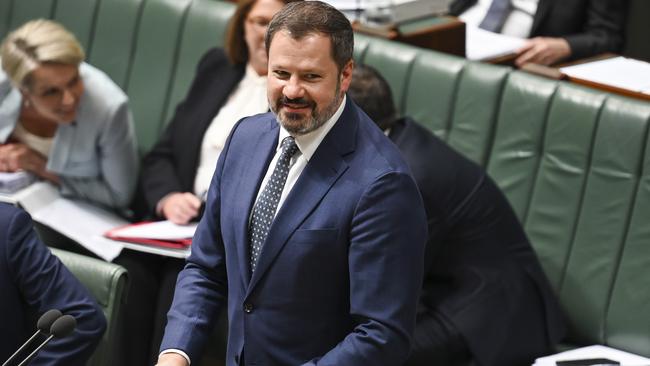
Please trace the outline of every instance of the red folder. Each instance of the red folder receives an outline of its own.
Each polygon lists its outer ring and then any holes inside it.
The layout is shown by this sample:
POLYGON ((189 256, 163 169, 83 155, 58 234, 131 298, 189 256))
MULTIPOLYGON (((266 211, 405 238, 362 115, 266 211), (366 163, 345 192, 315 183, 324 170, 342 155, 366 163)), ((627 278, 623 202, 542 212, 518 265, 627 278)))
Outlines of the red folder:
POLYGON ((176 240, 164 240, 147 238, 137 237, 128 237, 120 235, 119 231, 128 227, 150 223, 150 221, 141 222, 117 227, 106 232, 104 236, 110 239, 118 241, 155 246, 177 249, 184 249, 190 246, 193 238, 178 239, 176 240))

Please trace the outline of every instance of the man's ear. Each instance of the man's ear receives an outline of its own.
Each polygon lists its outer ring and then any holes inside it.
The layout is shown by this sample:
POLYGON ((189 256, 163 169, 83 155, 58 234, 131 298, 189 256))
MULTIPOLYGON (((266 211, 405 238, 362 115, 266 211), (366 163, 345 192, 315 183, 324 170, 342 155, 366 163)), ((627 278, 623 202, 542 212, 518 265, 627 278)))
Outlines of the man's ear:
POLYGON ((342 92, 344 93, 348 90, 352 80, 352 76, 354 68, 354 62, 353 60, 349 60, 346 64, 341 71, 340 76, 340 87, 342 92))

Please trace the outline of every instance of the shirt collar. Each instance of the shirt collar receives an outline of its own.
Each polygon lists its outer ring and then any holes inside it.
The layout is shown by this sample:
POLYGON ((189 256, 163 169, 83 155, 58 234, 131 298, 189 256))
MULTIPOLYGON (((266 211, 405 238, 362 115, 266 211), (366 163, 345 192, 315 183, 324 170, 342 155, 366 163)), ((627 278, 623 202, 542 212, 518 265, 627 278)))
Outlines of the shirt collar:
MULTIPOLYGON (((324 138, 337 122, 342 114, 345 107, 347 98, 345 94, 340 105, 332 117, 321 126, 315 130, 309 133, 295 137, 296 143, 301 153, 307 161, 309 161, 324 138)), ((281 149, 281 143, 284 138, 290 136, 290 133, 280 124, 279 140, 277 149, 281 149)))

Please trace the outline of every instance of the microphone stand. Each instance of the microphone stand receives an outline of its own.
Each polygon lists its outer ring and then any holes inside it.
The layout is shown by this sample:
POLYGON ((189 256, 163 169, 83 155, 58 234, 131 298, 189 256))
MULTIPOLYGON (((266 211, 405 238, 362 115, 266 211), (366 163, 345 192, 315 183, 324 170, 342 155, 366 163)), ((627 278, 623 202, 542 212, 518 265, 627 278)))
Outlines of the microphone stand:
POLYGON ((53 338, 54 338, 54 334, 52 334, 44 341, 31 353, 17 366, 23 366, 27 364, 38 352, 41 349, 53 338))
POLYGON ((12 360, 31 344, 41 332, 40 330, 37 330, 26 342, 5 361, 2 365, 3 366, 8 366, 12 360))

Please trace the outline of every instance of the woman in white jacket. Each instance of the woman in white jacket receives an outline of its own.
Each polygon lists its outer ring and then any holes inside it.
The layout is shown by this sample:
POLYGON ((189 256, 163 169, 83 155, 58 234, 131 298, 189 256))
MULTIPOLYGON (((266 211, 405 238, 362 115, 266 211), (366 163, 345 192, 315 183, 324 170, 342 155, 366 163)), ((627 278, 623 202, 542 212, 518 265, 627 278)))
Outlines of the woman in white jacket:
POLYGON ((58 23, 42 19, 28 22, 8 35, 1 46, 2 70, 0 74, 0 155, 0 172, 28 171, 57 185, 64 196, 79 198, 114 209, 125 208, 130 202, 135 186, 138 161, 133 123, 127 96, 105 73, 83 62, 84 51, 74 36, 58 23))

